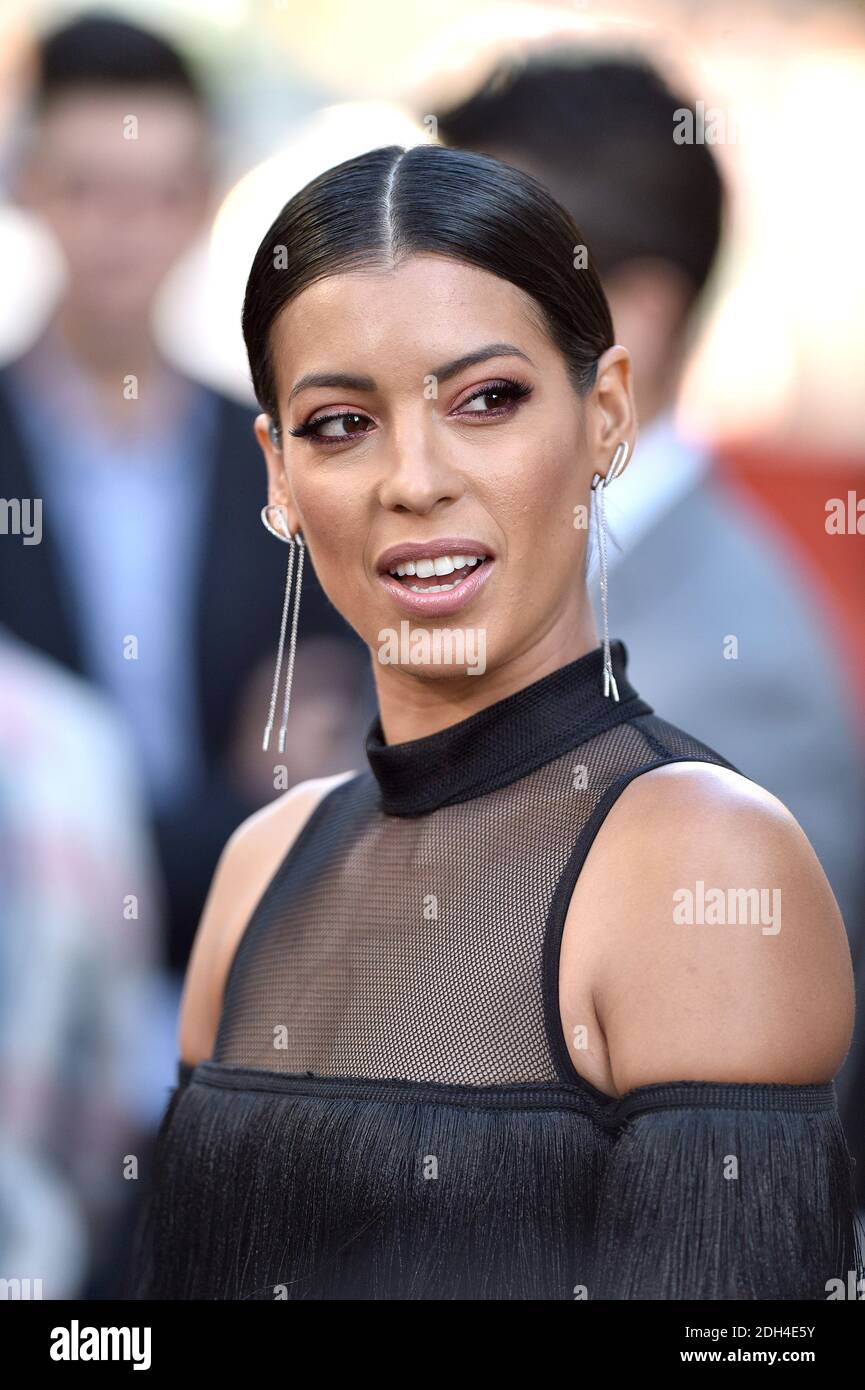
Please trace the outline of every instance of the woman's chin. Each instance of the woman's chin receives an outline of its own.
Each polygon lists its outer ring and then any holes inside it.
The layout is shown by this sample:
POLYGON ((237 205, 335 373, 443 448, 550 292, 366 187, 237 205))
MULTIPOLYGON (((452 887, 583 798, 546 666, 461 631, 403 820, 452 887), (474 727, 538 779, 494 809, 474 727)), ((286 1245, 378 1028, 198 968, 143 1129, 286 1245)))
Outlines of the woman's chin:
POLYGON ((411 624, 406 620, 405 632, 382 629, 377 642, 371 647, 373 658, 380 666, 392 666, 407 674, 426 680, 443 680, 483 675, 487 668, 486 634, 484 629, 451 629, 447 632, 438 632, 411 624))

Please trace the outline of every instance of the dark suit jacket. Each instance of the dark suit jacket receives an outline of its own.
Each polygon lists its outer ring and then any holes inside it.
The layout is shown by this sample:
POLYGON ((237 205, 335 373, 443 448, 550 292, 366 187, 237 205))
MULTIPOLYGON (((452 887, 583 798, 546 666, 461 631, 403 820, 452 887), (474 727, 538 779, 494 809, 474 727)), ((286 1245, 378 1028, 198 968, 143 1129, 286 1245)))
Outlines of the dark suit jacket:
MULTIPOLYGON (((183 970, 217 858, 233 828, 255 809, 231 786, 224 765, 241 698, 251 673, 265 660, 275 660, 287 560, 287 548, 265 533, 259 516, 266 497, 265 469, 252 429, 255 409, 212 391, 216 404, 215 452, 201 458, 201 467, 207 471, 206 532, 199 553, 194 650, 189 653, 196 669, 207 784, 195 788, 168 813, 154 814, 154 828, 165 878, 167 902, 167 960, 174 969, 183 970)), ((25 545, 13 536, 0 539, 0 622, 25 641, 85 676, 81 616, 73 607, 52 525, 52 508, 44 506, 41 544, 25 545)), ((0 369, 0 498, 34 498, 40 492, 9 395, 8 368, 0 369)), ((325 597, 307 555, 304 571, 300 624, 301 635, 330 634, 356 644, 361 642, 325 597)))

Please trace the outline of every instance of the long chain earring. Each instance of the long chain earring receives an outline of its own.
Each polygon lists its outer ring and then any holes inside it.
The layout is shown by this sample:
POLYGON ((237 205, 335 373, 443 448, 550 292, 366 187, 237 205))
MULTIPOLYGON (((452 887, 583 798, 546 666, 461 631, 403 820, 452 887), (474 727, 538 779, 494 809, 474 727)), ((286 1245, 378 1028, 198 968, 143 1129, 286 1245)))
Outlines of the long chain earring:
POLYGON ((617 446, 606 475, 595 474, 590 487, 595 494, 596 543, 598 551, 603 632, 604 670, 604 695, 608 698, 612 690, 614 701, 620 700, 617 685, 613 671, 609 637, 607 556, 606 544, 607 538, 607 523, 604 496, 605 488, 623 471, 629 455, 628 441, 621 441, 617 446))
POLYGON ((284 649, 296 548, 298 552, 298 567, 292 616, 287 673, 282 716, 278 740, 279 751, 284 752, 286 727, 289 713, 295 659, 298 621, 305 549, 301 531, 292 536, 289 530, 285 510, 282 506, 265 505, 261 511, 261 520, 268 531, 277 538, 290 546, 275 671, 268 716, 263 738, 262 749, 267 752, 274 721, 284 649), (269 514, 272 510, 279 513, 281 522, 288 534, 272 525, 269 514))

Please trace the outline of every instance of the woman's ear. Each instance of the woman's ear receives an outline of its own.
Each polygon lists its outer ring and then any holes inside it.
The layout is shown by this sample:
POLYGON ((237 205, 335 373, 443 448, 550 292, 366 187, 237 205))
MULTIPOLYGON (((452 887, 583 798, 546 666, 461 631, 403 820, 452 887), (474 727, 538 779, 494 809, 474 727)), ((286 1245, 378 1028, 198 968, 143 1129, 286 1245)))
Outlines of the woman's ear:
POLYGON ((627 459, 632 458, 637 431, 637 419, 632 384, 631 360, 628 350, 619 344, 604 351, 598 361, 595 385, 591 397, 592 408, 589 413, 589 445, 593 466, 593 474, 606 475, 619 445, 628 444, 627 459))
POLYGON ((262 413, 257 416, 254 425, 255 434, 265 459, 268 481, 268 504, 272 506, 282 506, 285 510, 289 526, 293 535, 301 528, 286 474, 278 426, 269 415, 262 413))

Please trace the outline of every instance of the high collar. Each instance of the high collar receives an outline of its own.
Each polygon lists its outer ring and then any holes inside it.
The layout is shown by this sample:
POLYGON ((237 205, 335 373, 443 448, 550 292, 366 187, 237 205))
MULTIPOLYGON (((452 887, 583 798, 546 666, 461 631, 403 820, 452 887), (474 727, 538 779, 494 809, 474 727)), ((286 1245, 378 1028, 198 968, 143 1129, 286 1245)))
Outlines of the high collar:
POLYGON ((465 801, 507 785, 606 729, 639 715, 653 712, 629 682, 626 672, 627 651, 622 640, 611 641, 612 662, 620 701, 603 694, 603 650, 601 646, 461 720, 431 735, 395 744, 386 744, 380 718, 377 714, 365 737, 366 756, 381 793, 381 808, 389 815, 419 815, 449 804, 465 801))

